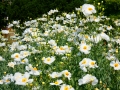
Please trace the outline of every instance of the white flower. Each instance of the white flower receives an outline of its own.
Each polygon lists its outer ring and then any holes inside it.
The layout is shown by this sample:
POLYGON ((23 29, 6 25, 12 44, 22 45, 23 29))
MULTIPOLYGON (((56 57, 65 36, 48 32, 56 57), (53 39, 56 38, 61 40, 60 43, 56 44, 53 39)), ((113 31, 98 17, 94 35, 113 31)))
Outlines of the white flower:
POLYGON ((97 43, 103 39, 101 38, 100 34, 99 34, 95 36, 92 36, 90 37, 90 41, 94 42, 92 43, 97 43))
POLYGON ((110 41, 110 37, 106 34, 104 33, 99 34, 101 35, 102 39, 107 40, 105 41, 110 41))
POLYGON ((52 83, 49 84, 51 85, 59 85, 63 83, 63 81, 62 80, 58 80, 52 83))
POLYGON ((53 56, 49 57, 48 57, 43 60, 43 62, 50 65, 51 64, 55 61, 55 57, 53 56))
POLYGON ((96 85, 98 83, 98 79, 96 77, 89 74, 86 75, 81 79, 78 80, 78 84, 80 85, 90 83, 93 85, 96 85))
POLYGON ((0 84, 3 84, 3 80, 0 80, 0 84))
POLYGON ((0 61, 5 61, 5 60, 1 55, 0 57, 0 61))
POLYGON ((10 62, 9 61, 8 66, 14 68, 14 64, 15 65, 17 64, 14 62, 10 62))
POLYGON ((8 34, 9 32, 9 30, 2 30, 1 33, 4 34, 8 34))
POLYGON ((79 61, 79 65, 81 69, 85 72, 87 72, 87 68, 89 65, 89 63, 90 59, 88 58, 84 58, 80 63, 79 61))
POLYGON ((63 84, 62 86, 61 84, 60 90, 74 90, 74 88, 70 85, 63 84))
POLYGON ((120 63, 117 59, 117 61, 111 61, 110 66, 114 68, 114 70, 120 70, 120 63))
POLYGON ((6 43, 0 43, 0 47, 2 47, 6 45, 6 43))
POLYGON ((21 64, 28 64, 28 59, 26 58, 22 59, 21 60, 21 64))
POLYGON ((87 68, 97 68, 98 67, 96 63, 96 61, 94 61, 88 58, 84 58, 80 63, 79 61, 79 65, 81 69, 85 72, 87 72, 87 68))
POLYGON ((28 83, 32 83, 33 81, 33 79, 29 79, 30 75, 29 73, 25 72, 25 74, 22 74, 22 76, 16 80, 15 84, 20 85, 26 85, 28 83))
POLYGON ((16 48, 19 50, 23 50, 27 49, 27 45, 21 45, 16 48))
POLYGON ((96 13, 95 7, 93 5, 89 4, 86 4, 82 5, 82 11, 85 16, 88 16, 94 13, 96 13))
POLYGON ((23 76, 22 75, 20 72, 16 72, 13 77, 13 80, 11 81, 16 81, 23 76))
POLYGON ((80 51, 86 54, 89 54, 91 52, 88 50, 91 50, 91 48, 88 44, 87 46, 86 43, 81 43, 80 46, 80 51))
POLYGON ((98 67, 96 63, 96 61, 90 60, 89 63, 89 68, 97 68, 98 67))
POLYGON ((11 55, 11 59, 12 58, 16 61, 20 61, 21 59, 21 55, 19 53, 15 53, 11 55))
POLYGON ((52 46, 56 46, 57 45, 55 41, 56 40, 49 40, 48 43, 52 46))
POLYGON ((113 27, 111 26, 107 26, 106 29, 109 30, 113 29, 113 27))
POLYGON ((13 21, 13 24, 19 24, 19 21, 13 21))
POLYGON ((33 66, 30 64, 29 65, 25 67, 27 71, 29 71, 30 74, 35 75, 40 75, 40 72, 42 72, 35 67, 31 67, 33 66))
POLYGON ((22 58, 24 58, 30 55, 30 52, 28 51, 21 51, 20 54, 22 58))
POLYGON ((48 75, 52 78, 54 78, 61 77, 62 75, 63 74, 58 72, 54 72, 48 75))
POLYGON ((71 19, 71 15, 67 14, 66 13, 66 18, 69 19, 71 19))
POLYGON ((117 39, 116 42, 117 43, 120 45, 120 39, 117 39))
POLYGON ((71 76, 71 74, 68 70, 64 70, 63 72, 62 70, 62 74, 70 80, 71 76))
POLYGON ((11 78, 14 76, 11 74, 7 74, 7 75, 2 77, 4 78, 2 79, 5 84, 9 84, 11 82, 11 78))

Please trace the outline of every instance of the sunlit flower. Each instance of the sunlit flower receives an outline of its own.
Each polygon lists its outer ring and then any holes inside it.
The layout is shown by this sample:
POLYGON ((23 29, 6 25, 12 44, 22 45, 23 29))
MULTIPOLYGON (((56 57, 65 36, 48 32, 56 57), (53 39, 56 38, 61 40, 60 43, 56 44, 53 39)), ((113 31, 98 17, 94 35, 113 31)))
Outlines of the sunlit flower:
POLYGON ((54 41, 56 40, 49 40, 48 43, 52 46, 56 46, 58 44, 54 41))
POLYGON ((20 61, 21 59, 21 55, 19 53, 15 53, 11 55, 11 59, 12 58, 16 61, 20 61))
POLYGON ((28 51, 21 51, 20 54, 22 58, 24 58, 30 55, 30 52, 28 51))
POLYGON ((111 61, 110 66, 114 68, 114 70, 120 70, 120 63, 117 59, 117 61, 111 61))
POLYGON ((2 77, 4 78, 2 79, 5 84, 10 84, 11 80, 11 78, 14 76, 11 74, 7 74, 7 75, 2 77))
POLYGON ((3 80, 0 80, 0 84, 3 84, 3 80))
POLYGON ((86 4, 82 5, 82 11, 85 16, 92 15, 90 14, 96 13, 95 7, 93 5, 89 4, 86 4))
POLYGON ((27 45, 21 45, 16 48, 19 50, 26 50, 27 49, 27 45))
POLYGON ((1 55, 0 57, 0 61, 5 61, 5 60, 1 55))
POLYGON ((43 62, 50 65, 51 64, 55 61, 55 57, 53 56, 49 57, 48 57, 43 60, 43 62))
POLYGON ((9 30, 2 30, 1 33, 4 34, 9 34, 9 30))
POLYGON ((72 48, 66 45, 64 46, 62 46, 54 48, 56 54, 61 55, 68 53, 71 53, 71 50, 72 48))
POLYGON ((90 37, 90 41, 94 42, 92 43, 97 43, 103 39, 101 38, 100 34, 99 34, 95 36, 92 36, 90 37))
POLYGON ((54 72, 48 75, 52 78, 57 78, 62 76, 62 75, 61 71, 60 73, 58 72, 54 72))
POLYGON ((114 28, 110 25, 111 26, 107 26, 106 29, 109 30, 113 29, 114 28))
POLYGON ((2 47, 6 45, 6 43, 0 43, 0 47, 2 47))
POLYGON ((96 61, 90 60, 89 63, 89 68, 97 68, 98 67, 96 63, 96 61))
POLYGON ((88 58, 84 58, 80 63, 79 61, 79 65, 81 69, 85 72, 87 72, 87 68, 89 65, 89 61, 92 60, 88 58))
POLYGON ((99 34, 101 35, 102 39, 107 40, 105 41, 110 41, 110 37, 106 34, 104 33, 99 34))
POLYGON ((79 50, 84 53, 87 54, 91 53, 90 52, 89 50, 91 50, 91 48, 88 44, 87 46, 86 43, 81 43, 80 45, 80 49, 79 50))
POLYGON ((81 79, 78 80, 78 84, 80 85, 90 83, 93 85, 96 85, 98 83, 98 79, 96 77, 89 74, 86 75, 81 79))
POLYGON ((71 74, 68 70, 64 70, 63 72, 62 70, 62 74, 70 80, 71 76, 71 74))
POLYGON ((14 68, 14 66, 17 64, 14 62, 10 62, 9 61, 8 66, 14 68))
POLYGON ((25 67, 27 71, 29 71, 30 74, 35 75, 40 75, 40 73, 41 71, 36 68, 38 67, 32 67, 32 65, 30 63, 29 65, 25 67))
POLYGON ((63 83, 63 81, 62 80, 58 80, 52 83, 49 84, 51 85, 59 85, 63 83))
POLYGON ((63 84, 62 86, 61 84, 60 90, 74 90, 74 88, 70 85, 63 84))
POLYGON ((28 64, 28 59, 26 58, 22 59, 21 60, 21 64, 28 64))
POLYGON ((120 45, 120 39, 117 39, 116 42, 117 43, 120 45))
POLYGON ((33 79, 29 79, 30 75, 29 73, 25 72, 25 74, 22 74, 22 76, 16 80, 15 84, 20 85, 26 85, 28 83, 32 83, 33 81, 33 79))

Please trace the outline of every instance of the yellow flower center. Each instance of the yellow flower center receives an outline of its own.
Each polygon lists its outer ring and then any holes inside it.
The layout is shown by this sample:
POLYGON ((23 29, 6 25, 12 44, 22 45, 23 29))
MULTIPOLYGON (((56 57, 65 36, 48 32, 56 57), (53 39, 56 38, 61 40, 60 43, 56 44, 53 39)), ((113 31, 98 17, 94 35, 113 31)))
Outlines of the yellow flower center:
POLYGON ((65 85, 64 90, 69 90, 68 86, 66 86, 65 85))
POLYGON ((27 78, 22 78, 22 82, 27 82, 27 78))
POLYGON ((23 62, 25 62, 24 58, 22 61, 23 62))
POLYGON ((85 38, 88 39, 88 35, 85 35, 85 38))
POLYGON ((91 62, 91 65, 95 65, 95 62, 91 62))
POLYGON ((28 55, 28 53, 26 52, 24 52, 24 55, 28 55))
POLYGON ((86 50, 87 48, 87 46, 84 46, 83 49, 86 50))
POLYGON ((57 85, 60 83, 57 81, 54 83, 57 85))
POLYGON ((117 63, 115 63, 114 66, 117 67, 120 65, 117 63))
POLYGON ((10 82, 10 80, 6 80, 6 82, 10 82))
POLYGON ((35 67, 32 69, 35 71, 37 71, 37 68, 35 67))
POLYGON ((52 58, 47 58, 48 63, 51 59, 52 58))
POLYGON ((65 75, 68 76, 69 76, 69 72, 65 72, 65 75))
POLYGON ((89 11, 93 10, 90 6, 88 9, 89 11))
POLYGON ((60 47, 60 50, 64 50, 64 48, 62 47, 60 47))
POLYGON ((84 60, 83 59, 82 64, 86 64, 86 60, 84 60))
POLYGON ((19 58, 19 55, 17 54, 16 53, 15 58, 19 58))

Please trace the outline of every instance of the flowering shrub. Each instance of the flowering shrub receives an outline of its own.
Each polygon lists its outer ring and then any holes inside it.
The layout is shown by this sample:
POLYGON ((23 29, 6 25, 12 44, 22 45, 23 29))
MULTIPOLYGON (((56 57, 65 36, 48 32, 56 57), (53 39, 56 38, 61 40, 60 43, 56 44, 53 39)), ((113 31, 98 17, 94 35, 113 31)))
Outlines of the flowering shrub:
POLYGON ((0 62, 1 67, 0 82, 1 86, 0 89, 5 90, 63 90, 111 90, 120 90, 119 82, 120 84, 120 71, 119 73, 120 67, 120 57, 119 53, 120 47, 119 48, 120 43, 120 39, 118 31, 119 31, 120 21, 119 19, 115 20, 104 16, 95 16, 96 11, 94 6, 89 4, 85 4, 80 8, 76 8, 76 12, 70 13, 62 13, 62 15, 54 16, 54 13, 60 12, 56 10, 51 10, 48 15, 44 14, 41 18, 38 18, 34 20, 24 22, 24 27, 21 27, 18 22, 19 21, 14 21, 14 23, 9 24, 9 27, 16 27, 15 29, 19 28, 24 30, 22 36, 16 35, 11 37, 14 41, 12 44, 8 43, 6 38, 1 36, 0 51, 0 62))

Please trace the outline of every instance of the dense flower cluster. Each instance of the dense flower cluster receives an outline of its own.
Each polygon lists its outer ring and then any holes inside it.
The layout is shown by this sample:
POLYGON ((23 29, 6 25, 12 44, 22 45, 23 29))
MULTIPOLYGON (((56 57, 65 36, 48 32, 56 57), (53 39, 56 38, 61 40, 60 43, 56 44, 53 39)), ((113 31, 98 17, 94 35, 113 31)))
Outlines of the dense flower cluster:
MULTIPOLYGON (((120 25, 120 20, 114 20, 111 25, 110 19, 105 16, 95 16, 96 11, 94 6, 89 4, 85 4, 80 8, 76 8, 76 12, 70 13, 63 13, 60 15, 54 16, 54 13, 58 13, 58 10, 51 10, 46 14, 44 14, 41 18, 37 18, 37 19, 24 22, 23 27, 18 21, 14 21, 8 26, 14 29, 23 30, 22 37, 16 34, 10 38, 14 41, 12 43, 8 43, 6 38, 1 35, 0 50, 0 61, 1 69, 0 67, 1 72, 0 77, 1 90, 10 88, 14 89, 19 88, 20 90, 24 89, 25 90, 95 90, 100 90, 108 90, 108 88, 119 90, 120 86, 118 85, 120 81, 119 78, 120 72, 116 72, 120 70, 120 58, 119 53, 120 49, 119 44, 120 46, 120 35, 117 31, 120 25), (8 87, 4 87, 4 85, 8 85, 8 87)), ((8 34, 4 31, 2 31, 2 34, 8 34)))

